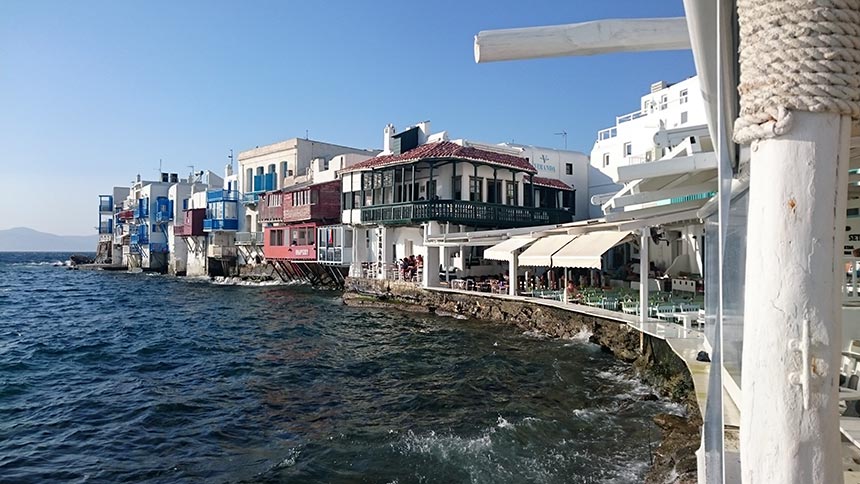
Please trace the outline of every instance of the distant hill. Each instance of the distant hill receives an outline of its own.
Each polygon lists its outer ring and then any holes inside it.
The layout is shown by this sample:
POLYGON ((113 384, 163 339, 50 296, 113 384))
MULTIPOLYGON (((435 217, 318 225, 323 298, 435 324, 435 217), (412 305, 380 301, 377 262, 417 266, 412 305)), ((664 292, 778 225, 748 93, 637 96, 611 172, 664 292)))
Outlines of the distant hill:
POLYGON ((41 252, 96 252, 98 240, 98 234, 83 236, 64 236, 46 233, 23 227, 0 230, 0 251, 14 252, 18 251, 41 252))

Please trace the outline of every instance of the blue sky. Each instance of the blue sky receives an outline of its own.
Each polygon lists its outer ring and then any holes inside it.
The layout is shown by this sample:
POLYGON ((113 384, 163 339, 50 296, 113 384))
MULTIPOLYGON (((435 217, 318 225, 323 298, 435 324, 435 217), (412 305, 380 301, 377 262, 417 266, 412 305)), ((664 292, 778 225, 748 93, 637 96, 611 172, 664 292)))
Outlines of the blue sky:
POLYGON ((0 5, 0 227, 25 226, 60 234, 93 234, 97 218, 97 195, 116 185, 126 185, 137 173, 154 178, 161 158, 165 171, 188 173, 188 164, 221 172, 230 148, 238 151, 297 136, 359 147, 380 148, 384 124, 391 122, 399 128, 428 119, 434 131, 447 130, 451 136, 494 142, 510 141, 562 148, 561 130, 568 131, 568 148, 589 153, 596 131, 614 124, 614 116, 636 109, 639 98, 655 80, 678 81, 695 74, 690 51, 622 54, 482 64, 473 63, 473 36, 480 30, 570 23, 604 18, 683 16, 681 0, 579 1, 532 2, 463 1, 409 2, 319 1, 56 2, 4 0, 0 5))

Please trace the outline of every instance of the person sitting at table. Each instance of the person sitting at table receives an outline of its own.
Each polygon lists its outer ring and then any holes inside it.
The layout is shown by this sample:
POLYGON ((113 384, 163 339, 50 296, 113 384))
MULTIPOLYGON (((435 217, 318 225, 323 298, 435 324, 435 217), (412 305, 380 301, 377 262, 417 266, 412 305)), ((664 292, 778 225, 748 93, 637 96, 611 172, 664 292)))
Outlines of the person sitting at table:
POLYGON ((580 296, 578 289, 573 281, 569 281, 566 289, 567 295, 568 300, 578 300, 580 296))

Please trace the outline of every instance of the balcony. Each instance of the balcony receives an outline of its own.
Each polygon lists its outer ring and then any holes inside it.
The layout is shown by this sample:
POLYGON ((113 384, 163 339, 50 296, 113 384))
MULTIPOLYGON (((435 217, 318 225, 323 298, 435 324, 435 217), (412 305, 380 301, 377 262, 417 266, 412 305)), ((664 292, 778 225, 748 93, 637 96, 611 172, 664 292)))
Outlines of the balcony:
POLYGON ((238 230, 238 219, 205 219, 203 222, 203 232, 222 231, 234 231, 238 230))
POLYGON ((430 221, 447 222, 478 227, 490 227, 505 228, 560 224, 572 221, 573 215, 568 210, 536 208, 453 200, 429 200, 361 208, 361 222, 388 225, 412 225, 430 221))
POLYGON ((102 213, 108 213, 113 212, 114 208, 113 200, 113 196, 109 195, 99 195, 99 211, 102 213))
POLYGON ((136 232, 131 234, 130 239, 131 244, 136 245, 144 244, 148 244, 149 240, 148 234, 141 232, 136 232))
POLYGON ((260 193, 255 193, 251 192, 253 193, 247 193, 243 194, 242 198, 242 202, 245 204, 253 204, 257 203, 259 199, 260 193))
MULTIPOLYGON (((620 124, 634 120, 647 115, 648 113, 643 110, 639 110, 620 116, 616 116, 616 124, 620 124)), ((660 108, 663 109, 665 108, 660 108)))
POLYGON ((617 136, 617 127, 611 127, 598 131, 598 140, 604 140, 613 138, 617 136))
POLYGON ((173 210, 174 206, 173 201, 163 197, 156 198, 156 210, 154 216, 154 221, 157 223, 166 223, 173 220, 173 210))
POLYGON ((235 241, 236 245, 249 246, 263 246, 264 242, 264 232, 239 232, 235 234, 235 241))
POLYGON ((211 190, 207 192, 207 202, 228 201, 237 201, 240 197, 238 191, 234 190, 211 190))
POLYGON ((149 214, 149 201, 148 197, 143 199, 139 199, 136 207, 134 211, 134 218, 138 219, 143 218, 148 218, 149 214))
POLYGON ((210 245, 207 250, 207 257, 219 259, 235 259, 237 255, 237 248, 230 246, 220 246, 210 245))
POLYGON ((123 221, 125 221, 133 219, 136 216, 134 215, 135 211, 133 210, 124 210, 117 213, 117 219, 123 221))
POLYGON ((98 233, 101 234, 113 234, 113 220, 104 220, 99 222, 98 233))
POLYGON ((184 212, 184 223, 180 225, 174 225, 174 235, 179 237, 198 236, 205 235, 204 228, 204 221, 206 213, 206 209, 201 208, 197 209, 189 209, 184 212))

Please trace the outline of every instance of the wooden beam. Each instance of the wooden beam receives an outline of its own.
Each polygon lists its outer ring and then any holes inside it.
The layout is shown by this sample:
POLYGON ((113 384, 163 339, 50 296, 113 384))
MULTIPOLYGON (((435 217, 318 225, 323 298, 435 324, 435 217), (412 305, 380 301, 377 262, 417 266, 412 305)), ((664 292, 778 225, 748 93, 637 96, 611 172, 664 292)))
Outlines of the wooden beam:
POLYGON ((474 54, 476 63, 567 56, 584 56, 616 52, 631 52, 691 49, 690 38, 685 17, 670 18, 628 19, 609 19, 572 24, 482 31, 474 37, 474 54))

